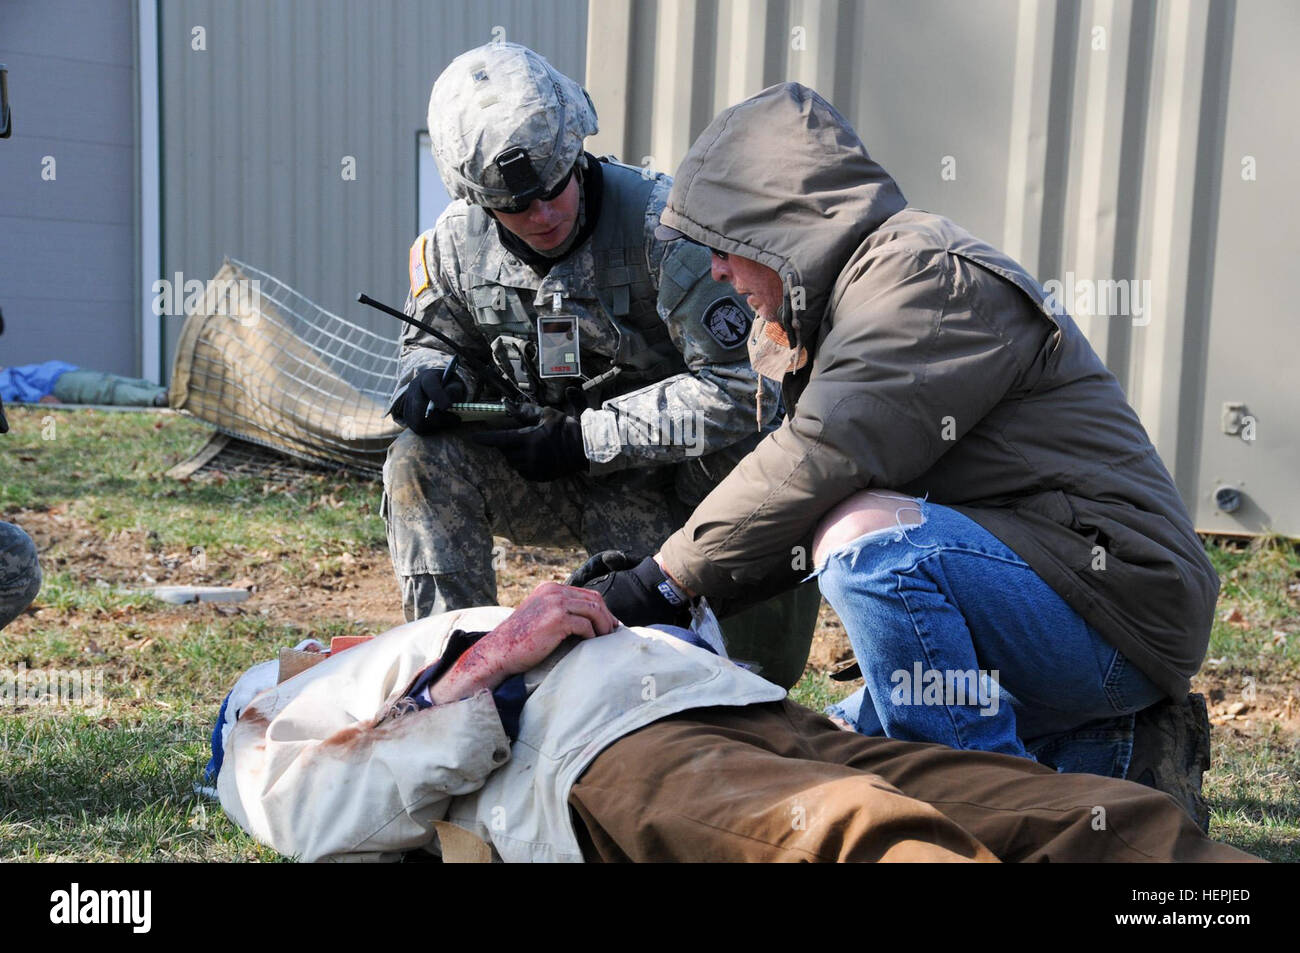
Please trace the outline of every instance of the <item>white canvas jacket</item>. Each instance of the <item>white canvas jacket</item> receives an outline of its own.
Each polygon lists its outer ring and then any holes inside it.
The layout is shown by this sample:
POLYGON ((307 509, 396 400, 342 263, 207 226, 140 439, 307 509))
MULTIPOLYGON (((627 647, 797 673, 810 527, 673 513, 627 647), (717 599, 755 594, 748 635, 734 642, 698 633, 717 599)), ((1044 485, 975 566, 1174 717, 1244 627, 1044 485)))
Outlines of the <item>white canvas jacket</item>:
POLYGON ((510 862, 582 860, 567 806, 568 792, 587 765, 613 741, 660 718, 692 708, 777 701, 786 693, 779 687, 707 651, 654 630, 621 628, 608 635, 563 646, 524 677, 530 695, 523 708, 518 739, 510 743, 489 692, 421 711, 389 712, 420 672, 439 657, 453 630, 490 631, 510 614, 510 609, 486 607, 456 611, 403 625, 317 665, 260 694, 243 709, 228 736, 217 788, 223 808, 236 823, 265 845, 301 860, 385 860, 434 841, 434 822, 446 819, 489 842, 501 859, 510 862))

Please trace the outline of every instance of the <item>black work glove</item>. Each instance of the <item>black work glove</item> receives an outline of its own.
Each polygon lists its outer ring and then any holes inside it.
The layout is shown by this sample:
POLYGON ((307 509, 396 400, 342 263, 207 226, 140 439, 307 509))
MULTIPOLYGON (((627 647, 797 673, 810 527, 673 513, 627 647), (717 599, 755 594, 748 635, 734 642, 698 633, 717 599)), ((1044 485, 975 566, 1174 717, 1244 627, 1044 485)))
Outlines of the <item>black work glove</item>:
POLYGON ((584 448, 580 419, 555 408, 524 404, 513 411, 516 417, 527 425, 521 428, 481 432, 470 435, 470 439, 481 445, 498 448, 506 458, 507 463, 524 478, 536 482, 549 481, 578 472, 586 472, 590 466, 584 448))
POLYGON ((426 369, 418 374, 409 384, 400 401, 402 420, 408 428, 418 435, 427 436, 439 430, 459 423, 461 418, 448 410, 452 404, 463 401, 467 393, 464 383, 453 375, 451 380, 444 385, 442 379, 444 373, 443 369, 426 369))
POLYGON ((655 624, 670 624, 685 628, 690 624, 689 601, 678 596, 653 558, 649 556, 634 565, 629 557, 618 551, 605 551, 592 557, 569 578, 581 581, 565 583, 584 587, 600 593, 610 611, 626 626, 643 626, 655 624), (593 574, 606 567, 622 567, 598 576, 593 574))
POLYGON ((574 587, 587 587, 587 583, 611 573, 634 568, 641 560, 619 550, 605 550, 591 556, 565 579, 564 585, 574 587))

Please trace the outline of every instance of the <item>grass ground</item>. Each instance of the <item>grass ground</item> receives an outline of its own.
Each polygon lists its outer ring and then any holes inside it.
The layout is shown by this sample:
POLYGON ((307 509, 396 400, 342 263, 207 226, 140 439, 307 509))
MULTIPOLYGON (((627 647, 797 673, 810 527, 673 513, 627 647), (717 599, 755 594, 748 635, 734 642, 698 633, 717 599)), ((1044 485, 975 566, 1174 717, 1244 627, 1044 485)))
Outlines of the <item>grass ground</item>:
MULTIPOLYGON (((102 678, 102 704, 95 708, 16 704, 0 690, 0 860, 274 860, 277 856, 253 842, 194 790, 208 756, 208 738, 218 706, 229 686, 246 668, 309 636, 378 632, 402 620, 388 557, 376 483, 357 478, 306 476, 286 482, 212 477, 180 482, 162 476, 167 468, 197 450, 210 433, 203 424, 173 415, 7 408, 13 431, 0 439, 0 517, 26 528, 41 549, 45 584, 32 608, 0 633, 0 674, 65 672, 102 678), (253 591, 245 603, 169 606, 128 590, 155 584, 239 585, 253 591)), ((1214 836, 1274 860, 1300 860, 1300 714, 1295 685, 1300 662, 1300 558, 1290 544, 1274 541, 1255 545, 1211 544, 1208 550, 1225 582, 1208 661, 1195 686, 1211 698, 1215 764, 1207 778, 1214 836)), ((573 551, 507 547, 499 578, 502 603, 514 604, 542 580, 561 580, 580 555, 573 551)), ((843 633, 825 609, 808 671, 793 696, 815 709, 851 690, 821 671, 846 654, 843 633)))

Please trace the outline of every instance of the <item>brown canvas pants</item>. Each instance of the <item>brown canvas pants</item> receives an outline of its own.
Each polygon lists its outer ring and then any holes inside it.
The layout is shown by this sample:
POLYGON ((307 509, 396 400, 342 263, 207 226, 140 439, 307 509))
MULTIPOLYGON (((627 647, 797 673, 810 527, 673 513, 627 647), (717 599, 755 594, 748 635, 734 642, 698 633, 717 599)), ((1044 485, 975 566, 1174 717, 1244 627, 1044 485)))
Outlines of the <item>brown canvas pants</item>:
POLYGON ((660 720, 618 740, 593 760, 568 798, 585 859, 596 861, 1250 861, 1252 856, 1206 838, 1171 797, 1133 782, 1079 774, 1060 774, 1026 759, 860 735, 838 729, 827 719, 787 700, 759 705, 691 710, 660 720))

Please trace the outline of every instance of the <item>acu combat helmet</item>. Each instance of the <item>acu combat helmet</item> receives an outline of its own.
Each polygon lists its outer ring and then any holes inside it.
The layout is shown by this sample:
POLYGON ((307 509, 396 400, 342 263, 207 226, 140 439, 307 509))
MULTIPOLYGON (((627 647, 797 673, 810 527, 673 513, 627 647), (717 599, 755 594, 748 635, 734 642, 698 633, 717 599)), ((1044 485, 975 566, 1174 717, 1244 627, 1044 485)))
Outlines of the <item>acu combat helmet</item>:
POLYGON ((582 151, 583 139, 598 131, 596 112, 587 93, 579 84, 553 68, 541 55, 516 43, 493 42, 459 55, 440 75, 433 86, 428 111, 428 126, 439 173, 450 196, 490 208, 521 212, 536 198, 548 199, 565 184, 582 151))

